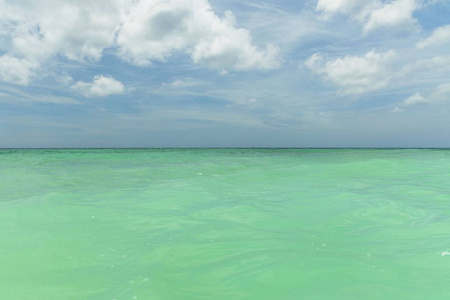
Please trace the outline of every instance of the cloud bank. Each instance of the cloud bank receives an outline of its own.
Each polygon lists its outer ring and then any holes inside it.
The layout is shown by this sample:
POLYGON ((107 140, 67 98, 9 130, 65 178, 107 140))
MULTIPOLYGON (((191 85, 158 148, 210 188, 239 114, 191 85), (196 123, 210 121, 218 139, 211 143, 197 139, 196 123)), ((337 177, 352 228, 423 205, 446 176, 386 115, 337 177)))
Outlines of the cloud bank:
POLYGON ((190 56, 193 62, 212 69, 225 70, 274 69, 280 64, 278 47, 268 44, 264 49, 254 45, 250 32, 246 29, 238 27, 232 13, 228 11, 222 19, 215 13, 207 0, 125 0, 71 1, 67 0, 35 1, 17 0, 15 1, 0 1, 0 37, 7 42, 7 52, 0 55, 0 80, 12 83, 27 85, 46 61, 52 58, 64 57, 69 60, 83 62, 101 60, 105 49, 111 49, 125 61, 138 66, 149 66, 154 61, 164 62, 175 53, 182 53, 190 56))
POLYGON ((278 50, 274 45, 269 45, 264 49, 259 49, 253 45, 251 36, 248 30, 237 27, 233 14, 228 10, 222 20, 213 11, 209 3, 203 0, 185 1, 174 0, 170 1, 154 1, 142 1, 133 7, 129 14, 125 16, 122 26, 118 33, 117 43, 120 48, 121 57, 125 60, 137 65, 144 66, 149 65, 153 61, 163 61, 176 51, 181 51, 190 55, 193 62, 215 69, 270 69, 279 66, 278 50))

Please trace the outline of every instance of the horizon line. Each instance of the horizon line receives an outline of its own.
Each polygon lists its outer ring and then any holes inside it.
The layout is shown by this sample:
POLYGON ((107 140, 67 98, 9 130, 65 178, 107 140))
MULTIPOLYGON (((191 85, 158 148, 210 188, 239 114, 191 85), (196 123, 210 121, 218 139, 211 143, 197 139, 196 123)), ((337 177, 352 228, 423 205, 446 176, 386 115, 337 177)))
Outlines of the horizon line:
POLYGON ((388 150, 390 149, 394 150, 396 149, 400 150, 402 149, 406 150, 435 149, 437 150, 442 149, 450 149, 450 147, 0 147, 0 150, 78 150, 104 150, 108 149, 141 150, 154 150, 177 149, 181 150, 198 149, 212 149, 210 150, 219 149, 261 149, 274 149, 272 150, 281 149, 291 150, 297 149, 301 150, 302 149, 318 149, 316 150, 325 149, 362 149, 360 150, 369 149, 384 149, 388 150))

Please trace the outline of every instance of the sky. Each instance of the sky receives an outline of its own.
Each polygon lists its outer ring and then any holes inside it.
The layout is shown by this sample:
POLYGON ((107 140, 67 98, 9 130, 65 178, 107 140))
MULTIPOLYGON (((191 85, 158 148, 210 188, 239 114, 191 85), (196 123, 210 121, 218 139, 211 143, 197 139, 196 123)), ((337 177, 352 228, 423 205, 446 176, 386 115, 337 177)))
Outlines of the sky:
POLYGON ((303 147, 450 147, 450 0, 276 0, 76 0, 0 0, 0 147, 303 147))

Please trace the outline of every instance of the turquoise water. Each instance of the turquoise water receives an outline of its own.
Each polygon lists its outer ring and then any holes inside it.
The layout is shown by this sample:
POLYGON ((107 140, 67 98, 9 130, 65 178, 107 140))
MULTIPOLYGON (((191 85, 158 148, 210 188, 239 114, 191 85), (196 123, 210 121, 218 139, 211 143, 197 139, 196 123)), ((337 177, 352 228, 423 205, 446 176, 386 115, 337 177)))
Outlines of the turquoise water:
POLYGON ((74 150, 0 150, 0 299, 340 299, 450 299, 450 150, 371 150, 245 149, 74 150))

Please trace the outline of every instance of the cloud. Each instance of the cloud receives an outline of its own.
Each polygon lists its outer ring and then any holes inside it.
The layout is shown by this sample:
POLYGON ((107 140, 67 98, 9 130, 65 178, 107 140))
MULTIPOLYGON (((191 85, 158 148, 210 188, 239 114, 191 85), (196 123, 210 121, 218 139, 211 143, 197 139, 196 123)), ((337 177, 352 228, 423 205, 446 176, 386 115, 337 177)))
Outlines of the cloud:
POLYGON ((428 103, 428 102, 429 101, 422 97, 420 93, 415 93, 415 94, 411 96, 404 100, 403 105, 403 106, 407 106, 419 104, 423 104, 428 103))
POLYGON ((430 47, 437 47, 442 46, 448 44, 450 44, 450 25, 446 25, 446 26, 439 27, 434 30, 431 36, 418 42, 416 46, 418 49, 422 49, 430 47))
POLYGON ((395 112, 400 112, 404 111, 406 107, 416 105, 426 104, 430 102, 429 101, 423 97, 420 93, 416 93, 411 96, 405 99, 399 106, 395 107, 392 111, 395 112))
POLYGON ((103 97, 116 94, 122 94, 126 91, 124 85, 120 82, 109 76, 98 75, 94 77, 92 82, 85 82, 79 81, 72 85, 71 88, 78 91, 86 97, 103 97))
POLYGON ((450 83, 445 83, 447 84, 442 84, 437 88, 437 92, 435 92, 439 95, 450 95, 450 83))
POLYGON ((429 77, 432 75, 436 76, 436 75, 440 76, 450 69, 450 55, 438 55, 430 58, 426 58, 414 61, 403 66, 402 69, 397 72, 396 76, 401 77, 407 77, 413 74, 419 74, 423 77, 429 77))
POLYGON ((316 7, 316 10, 323 13, 323 16, 326 18, 332 17, 333 15, 340 14, 351 15, 355 18, 363 18, 367 15, 366 11, 375 5, 375 1, 346 0, 345 0, 318 0, 316 7))
POLYGON ((246 98, 238 99, 236 102, 237 105, 246 106, 252 106, 258 103, 259 102, 257 98, 253 97, 249 98, 246 98))
POLYGON ((4 4, 2 8, 6 11, 6 19, 12 28, 11 33, 13 52, 18 55, 35 60, 42 60, 58 53, 72 60, 83 61, 88 60, 97 61, 101 59, 103 50, 113 45, 114 41, 114 36, 119 24, 121 15, 125 12, 125 4, 132 3, 128 1, 117 0, 79 1, 26 1, 20 0, 4 4))
POLYGON ((370 12, 366 21, 363 29, 365 33, 382 28, 396 28, 405 29, 414 27, 417 23, 417 19, 413 18, 413 12, 419 7, 414 0, 397 0, 392 2, 386 3, 382 6, 370 12))
POLYGON ((10 86, 8 87, 0 87, 0 102, 7 103, 15 103, 13 104, 22 103, 41 103, 46 104, 69 105, 78 105, 82 103, 75 99, 69 97, 47 94, 49 93, 41 93, 38 91, 34 91, 30 93, 22 91, 20 88, 10 86))
POLYGON ((226 12, 224 18, 219 18, 213 11, 208 1, 204 0, 171 0, 167 1, 159 0, 140 1, 125 18, 117 38, 120 54, 123 59, 133 64, 141 66, 149 65, 154 61, 164 61, 176 52, 183 52, 188 54, 194 62, 210 68, 222 70, 227 69, 245 70, 250 69, 270 69, 279 67, 278 48, 270 44, 264 49, 259 49, 253 45, 252 38, 249 31, 243 28, 238 28, 233 15, 230 11, 226 12))
POLYGON ((322 13, 322 16, 326 19, 339 14, 348 16, 352 19, 363 25, 363 32, 366 34, 370 32, 384 28, 394 28, 400 30, 405 30, 413 28, 417 25, 417 21, 413 16, 413 12, 420 7, 415 0, 395 0, 387 2, 383 2, 379 0, 359 1, 361 0, 318 0, 316 10, 322 13))
POLYGON ((100 0, 92 1, 82 0, 78 1, 60 0, 38 1, 16 0, 18 1, 0 1, 0 41, 8 41, 1 47, 6 49, 0 59, 0 80, 26 85, 34 78, 37 71, 51 59, 62 57, 73 61, 84 62, 95 62, 101 60, 105 49, 109 49, 127 62, 140 66, 150 65, 154 61, 166 61, 172 54, 181 53, 190 56, 193 62, 209 68, 222 70, 229 69, 241 70, 256 69, 271 69, 280 66, 279 49, 271 44, 261 49, 254 45, 251 34, 247 29, 238 27, 231 12, 227 12, 223 18, 218 17, 207 0, 100 0), (10 68, 11 64, 18 68, 10 68))
POLYGON ((68 59, 78 61, 100 61, 104 49, 113 46, 115 34, 124 10, 123 4, 127 1, 118 0, 80 1, 32 1, 18 0, 16 1, 0 1, 0 23, 8 29, 0 32, 2 36, 10 41, 9 49, 5 55, 9 61, 15 60, 16 64, 20 63, 21 69, 15 74, 5 76, 4 66, 0 65, 1 80, 20 84, 27 85, 42 65, 52 58, 62 56, 68 59))
POLYGON ((203 83, 201 81, 194 78, 186 78, 180 79, 182 78, 177 78, 170 82, 166 83, 162 83, 162 86, 166 88, 177 89, 185 88, 190 87, 196 86, 203 83))
POLYGON ((3 54, 5 55, 0 56, 0 80, 7 82, 12 83, 23 85, 27 85, 29 82, 32 75, 32 70, 35 66, 27 60, 23 59, 19 59, 8 54, 3 54))
POLYGON ((56 78, 58 82, 63 83, 61 84, 67 85, 71 84, 73 82, 73 78, 69 75, 66 73, 64 73, 62 74, 56 78))
POLYGON ((317 53, 311 56, 305 63, 307 67, 317 74, 322 76, 326 80, 331 82, 341 88, 342 94, 360 94, 380 89, 386 86, 392 77, 392 64, 396 56, 393 50, 383 53, 378 53, 374 51, 370 51, 363 56, 348 56, 324 62, 323 57, 317 53))

